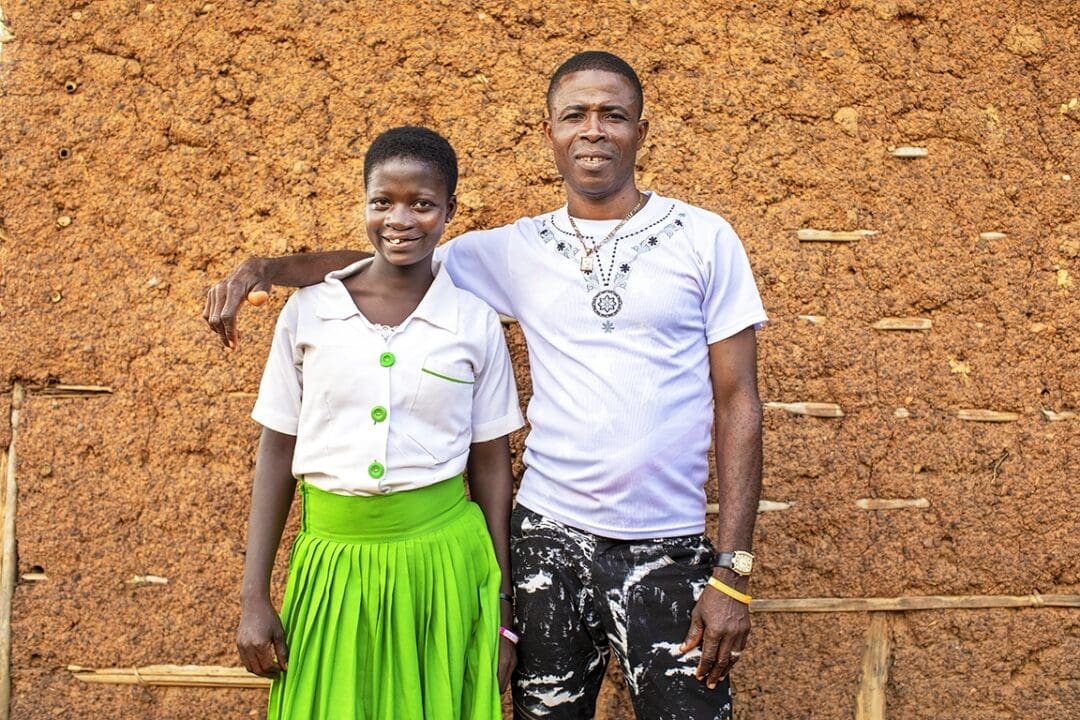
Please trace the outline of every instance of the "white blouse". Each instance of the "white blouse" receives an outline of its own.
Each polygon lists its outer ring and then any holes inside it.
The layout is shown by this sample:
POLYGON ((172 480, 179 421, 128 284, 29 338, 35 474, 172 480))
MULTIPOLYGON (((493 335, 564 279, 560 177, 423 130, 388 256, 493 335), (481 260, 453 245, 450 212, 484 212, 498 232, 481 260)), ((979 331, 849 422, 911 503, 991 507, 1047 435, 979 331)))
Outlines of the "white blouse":
POLYGON ((420 488, 457 475, 464 470, 470 445, 503 436, 523 426, 513 373, 497 313, 473 295, 457 288, 437 264, 433 283, 416 310, 387 337, 361 314, 341 280, 369 265, 369 258, 327 275, 325 282, 296 291, 281 311, 252 417, 267 428, 297 437, 292 467, 292 474, 324 490, 341 494, 370 495, 420 488))

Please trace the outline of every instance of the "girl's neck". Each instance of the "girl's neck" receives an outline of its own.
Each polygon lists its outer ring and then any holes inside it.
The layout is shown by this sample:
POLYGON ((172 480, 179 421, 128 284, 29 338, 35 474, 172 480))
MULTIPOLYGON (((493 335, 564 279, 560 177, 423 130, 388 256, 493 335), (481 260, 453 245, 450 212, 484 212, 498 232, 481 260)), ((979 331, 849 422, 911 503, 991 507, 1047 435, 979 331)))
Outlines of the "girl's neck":
POLYGON ((394 266, 376 255, 375 260, 363 271, 346 279, 345 285, 358 309, 372 323, 395 326, 400 324, 412 314, 423 299, 434 280, 433 270, 430 261, 418 263, 407 267, 394 266))
POLYGON ((367 286, 372 294, 403 295, 415 294, 422 297, 433 282, 434 274, 431 259, 404 267, 393 265, 377 255, 362 275, 364 279, 362 284, 367 286))

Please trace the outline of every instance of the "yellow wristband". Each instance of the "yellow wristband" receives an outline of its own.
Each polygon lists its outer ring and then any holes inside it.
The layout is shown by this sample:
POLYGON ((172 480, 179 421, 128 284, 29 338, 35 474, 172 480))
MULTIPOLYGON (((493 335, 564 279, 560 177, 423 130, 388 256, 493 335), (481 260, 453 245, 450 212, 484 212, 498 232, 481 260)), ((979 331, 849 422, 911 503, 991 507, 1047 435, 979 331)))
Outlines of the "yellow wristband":
POLYGON ((751 596, 740 592, 726 585, 714 577, 710 576, 708 581, 708 585, 731 598, 747 605, 751 603, 751 596))

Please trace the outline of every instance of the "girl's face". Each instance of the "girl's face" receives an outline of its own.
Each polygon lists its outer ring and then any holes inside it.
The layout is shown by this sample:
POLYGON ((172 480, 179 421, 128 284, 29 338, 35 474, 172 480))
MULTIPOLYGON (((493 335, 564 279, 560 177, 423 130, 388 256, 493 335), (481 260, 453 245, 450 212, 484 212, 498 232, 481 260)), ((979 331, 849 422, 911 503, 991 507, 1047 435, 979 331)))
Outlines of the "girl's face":
POLYGON ((391 158, 371 168, 366 189, 366 227, 369 240, 379 255, 392 265, 410 266, 428 259, 441 238, 445 225, 453 216, 456 209, 456 198, 448 195, 446 186, 441 176, 431 164, 411 158, 391 158))

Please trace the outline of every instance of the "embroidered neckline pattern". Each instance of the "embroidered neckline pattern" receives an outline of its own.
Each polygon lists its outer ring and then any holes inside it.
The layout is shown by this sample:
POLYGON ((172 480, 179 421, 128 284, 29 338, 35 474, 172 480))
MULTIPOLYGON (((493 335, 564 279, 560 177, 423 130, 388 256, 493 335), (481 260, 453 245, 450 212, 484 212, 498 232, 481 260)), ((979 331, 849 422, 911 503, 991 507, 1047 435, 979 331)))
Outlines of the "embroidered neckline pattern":
MULTIPOLYGON (((647 231, 668 219, 674 211, 676 205, 672 204, 664 215, 653 222, 627 234, 618 236, 620 240, 629 238, 647 231)), ((555 220, 555 212, 550 215, 551 225, 554 229, 570 238, 576 239, 577 236, 572 229, 564 229, 558 226, 555 220)), ((592 240, 597 236, 589 235, 582 235, 583 239, 592 240)))
MULTIPOLYGON (((600 328, 605 334, 617 330, 613 319, 623 307, 623 298, 616 290, 626 290, 632 267, 638 258, 662 245, 684 227, 685 213, 681 212, 655 232, 649 233, 632 247, 633 255, 620 261, 616 266, 619 242, 646 233, 669 219, 675 211, 674 202, 664 215, 657 220, 636 230, 616 238, 611 245, 611 254, 606 273, 598 250, 596 268, 588 273, 578 270, 579 251, 576 234, 557 225, 554 213, 543 219, 539 235, 544 242, 569 261, 574 262, 575 270, 583 279, 593 312, 601 319, 600 328), (553 228, 568 239, 559 239, 552 230, 553 228)), ((594 236, 581 236, 590 240, 594 236)))

